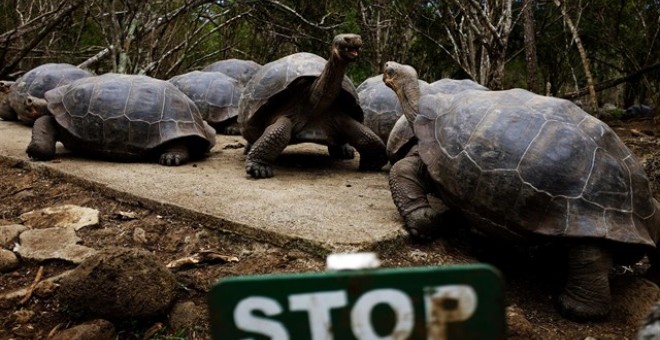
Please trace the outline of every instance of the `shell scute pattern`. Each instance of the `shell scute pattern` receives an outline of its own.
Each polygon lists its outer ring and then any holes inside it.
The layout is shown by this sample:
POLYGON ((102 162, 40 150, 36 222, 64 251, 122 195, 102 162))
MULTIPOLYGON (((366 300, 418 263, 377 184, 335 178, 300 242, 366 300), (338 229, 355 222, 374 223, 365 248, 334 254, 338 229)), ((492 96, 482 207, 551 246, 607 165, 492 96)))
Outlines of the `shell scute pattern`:
POLYGON ((85 142, 85 149, 128 155, 138 155, 176 138, 193 137, 201 145, 212 146, 214 141, 205 129, 201 115, 192 101, 170 83, 144 76, 109 74, 87 78, 75 81, 67 86, 57 88, 46 93, 49 108, 58 123, 75 138, 85 142))
POLYGON ((467 216, 472 216, 489 229, 507 229, 514 234, 537 233, 548 235, 603 238, 621 242, 654 245, 645 221, 657 213, 645 174, 632 154, 609 127, 568 102, 534 95, 522 89, 492 92, 467 91, 438 100, 438 95, 424 96, 420 101, 420 114, 415 123, 421 156, 434 180, 438 183, 444 200, 455 206, 467 207, 467 216))
POLYGON ((229 76, 219 72, 211 72, 194 71, 173 77, 169 81, 196 103, 196 105, 205 120, 211 124, 221 123, 237 116, 241 89, 237 80, 229 76))

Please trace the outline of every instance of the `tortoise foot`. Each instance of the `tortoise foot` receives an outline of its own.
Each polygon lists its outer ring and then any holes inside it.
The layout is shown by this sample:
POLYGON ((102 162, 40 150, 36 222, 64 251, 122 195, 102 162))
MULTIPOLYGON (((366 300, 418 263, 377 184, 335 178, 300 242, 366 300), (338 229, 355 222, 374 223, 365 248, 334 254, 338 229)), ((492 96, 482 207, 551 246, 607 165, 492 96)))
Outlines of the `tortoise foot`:
POLYGON ((177 151, 170 151, 162 154, 161 155, 159 160, 159 164, 167 166, 177 166, 185 164, 188 160, 188 156, 187 152, 177 151))
POLYGON ((355 149, 347 143, 342 145, 332 145, 328 146, 328 151, 331 157, 338 159, 349 160, 355 158, 355 149))
POLYGON ((267 164, 254 161, 246 161, 246 172, 252 177, 256 179, 273 177, 273 171, 271 166, 267 164))
POLYGON ((55 146, 45 146, 38 143, 31 142, 28 146, 26 150, 27 155, 32 159, 37 160, 45 161, 52 160, 55 154, 55 146))
POLYGON ((429 242, 438 237, 438 232, 441 227, 442 221, 442 215, 437 211, 430 207, 422 207, 411 212, 404 217, 405 227, 406 230, 414 241, 421 242, 429 242))
POLYGON ((607 317, 611 308, 610 300, 606 298, 601 300, 597 299, 584 301, 586 300, 579 298, 570 292, 564 292, 558 297, 559 313, 566 318, 571 320, 584 322, 585 321, 598 321, 607 317))

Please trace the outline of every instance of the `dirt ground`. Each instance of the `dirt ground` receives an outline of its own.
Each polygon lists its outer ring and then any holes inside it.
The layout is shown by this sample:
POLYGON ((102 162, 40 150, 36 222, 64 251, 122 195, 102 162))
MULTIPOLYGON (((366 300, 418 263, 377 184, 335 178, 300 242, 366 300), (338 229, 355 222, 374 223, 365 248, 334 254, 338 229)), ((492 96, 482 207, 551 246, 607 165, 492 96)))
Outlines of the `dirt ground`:
MULTIPOLYGON (((174 272, 179 285, 177 301, 194 301, 205 312, 206 294, 217 279, 231 276, 270 273, 323 271, 325 260, 297 250, 290 250, 246 239, 238 235, 226 234, 194 221, 160 211, 144 209, 136 202, 123 201, 101 195, 93 190, 30 170, 20 164, 0 161, 0 224, 19 223, 18 216, 32 210, 64 204, 72 204, 99 209, 101 222, 96 226, 79 230, 81 244, 98 249, 108 246, 141 247, 157 255, 164 264, 202 250, 210 250, 238 258, 237 262, 203 264, 174 272), (144 229, 147 242, 137 242, 132 231, 137 227, 144 229), (134 219, 124 218, 129 211, 134 219)), ((633 339, 649 306, 660 297, 657 287, 642 278, 646 267, 644 262, 632 267, 617 268, 613 271, 612 288, 615 299, 612 315, 606 321, 594 323, 575 323, 561 318, 553 308, 552 297, 560 285, 561 262, 552 257, 521 255, 515 251, 508 253, 483 251, 490 245, 477 242, 460 230, 430 244, 414 244, 407 241, 390 245, 385 249, 376 249, 385 267, 440 265, 481 261, 493 263, 501 269, 506 279, 508 337, 514 339, 633 339)), ((50 296, 34 296, 26 302, 0 306, 0 339, 21 338, 44 339, 56 330, 69 328, 85 320, 74 319, 50 296)), ((654 121, 608 122, 647 166, 656 197, 660 197, 660 176, 654 176, 660 160, 659 156, 660 130, 654 121)), ((163 320, 138 323, 115 324, 119 339, 206 339, 210 337, 205 317, 192 329, 171 329, 163 316, 163 320)), ((76 266, 65 262, 30 263, 23 261, 17 270, 0 274, 0 294, 27 287, 33 282, 39 267, 43 266, 43 278, 50 277, 76 266)))

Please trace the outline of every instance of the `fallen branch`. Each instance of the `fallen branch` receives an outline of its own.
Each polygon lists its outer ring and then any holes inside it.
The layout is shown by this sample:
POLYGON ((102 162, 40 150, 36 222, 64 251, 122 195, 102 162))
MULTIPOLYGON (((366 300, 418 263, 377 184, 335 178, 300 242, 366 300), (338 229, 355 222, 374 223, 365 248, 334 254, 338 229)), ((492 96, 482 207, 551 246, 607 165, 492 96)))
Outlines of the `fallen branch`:
POLYGON ((194 254, 183 258, 172 261, 165 266, 168 268, 173 269, 177 269, 181 268, 185 266, 196 265, 204 263, 226 263, 237 262, 239 261, 238 257, 223 255, 213 251, 201 251, 194 254))
POLYGON ((44 267, 40 266, 38 270, 34 280, 30 286, 28 287, 24 297, 18 302, 19 306, 27 302, 31 297, 37 285, 41 280, 43 275, 44 267))

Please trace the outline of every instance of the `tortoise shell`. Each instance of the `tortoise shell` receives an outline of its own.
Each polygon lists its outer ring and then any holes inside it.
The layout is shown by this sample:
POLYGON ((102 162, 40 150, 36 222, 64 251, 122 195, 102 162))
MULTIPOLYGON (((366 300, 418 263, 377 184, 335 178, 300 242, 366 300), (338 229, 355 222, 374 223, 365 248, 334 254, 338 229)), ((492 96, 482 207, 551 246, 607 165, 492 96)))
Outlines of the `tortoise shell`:
POLYGON ((25 100, 28 95, 39 98, 44 98, 45 92, 59 86, 67 84, 78 79, 93 76, 93 74, 89 72, 72 65, 64 63, 47 63, 39 66, 27 72, 14 83, 10 88, 7 99, 11 107, 16 113, 19 119, 30 126, 34 121, 31 112, 25 105, 25 100))
POLYGON ((193 71, 188 73, 173 77, 169 81, 196 103, 196 105, 202 115, 203 119, 213 126, 219 124, 226 122, 238 116, 238 105, 241 93, 241 89, 237 80, 222 73, 216 72, 209 72, 193 71))
POLYGON ((219 72, 224 74, 237 80, 242 88, 247 84, 247 83, 261 67, 261 65, 251 60, 233 59, 226 59, 211 64, 202 69, 202 71, 209 72, 219 72))
POLYGON ((422 96, 419 103, 419 114, 414 124, 419 147, 419 153, 431 176, 438 186, 440 197, 451 207, 460 209, 477 228, 486 234, 506 235, 519 238, 534 235, 569 237, 586 237, 609 240, 628 244, 654 246, 658 231, 658 211, 645 172, 636 158, 610 127, 582 110, 570 101, 542 96, 520 89, 503 91, 463 91, 452 95, 438 94, 422 96))
MULTIPOLYGON (((387 148, 388 158, 392 164, 406 156, 411 147, 415 145, 414 134, 407 121, 401 111, 397 120, 392 128, 386 144, 387 148)), ((420 88, 421 96, 438 93, 453 94, 467 90, 478 90, 487 91, 487 88, 471 80, 467 79, 459 80, 446 78, 441 79, 429 84, 420 80, 420 88)), ((386 88, 396 97, 393 91, 384 84, 381 76, 381 84, 386 88)), ((398 110, 402 110, 399 104, 398 110)), ((367 111, 365 108, 365 117, 367 111)))
MULTIPOLYGON (((247 84, 242 94, 239 104, 239 116, 238 121, 241 127, 242 136, 252 143, 260 137, 272 117, 276 113, 279 106, 288 101, 295 100, 301 100, 300 92, 310 87, 313 82, 322 72, 326 64, 326 59, 311 53, 302 52, 293 54, 263 65, 247 84)), ((352 81, 345 75, 342 84, 342 90, 335 100, 341 107, 346 114, 360 122, 364 121, 364 114, 359 105, 357 93, 352 81)))
POLYGON ((93 153, 120 159, 138 159, 154 149, 174 140, 185 138, 193 154, 204 154, 215 144, 215 132, 204 121, 193 101, 169 82, 139 75, 104 74, 100 76, 84 78, 46 92, 45 97, 48 103, 48 108, 57 122, 64 130, 69 138, 61 140, 68 149, 93 153))

